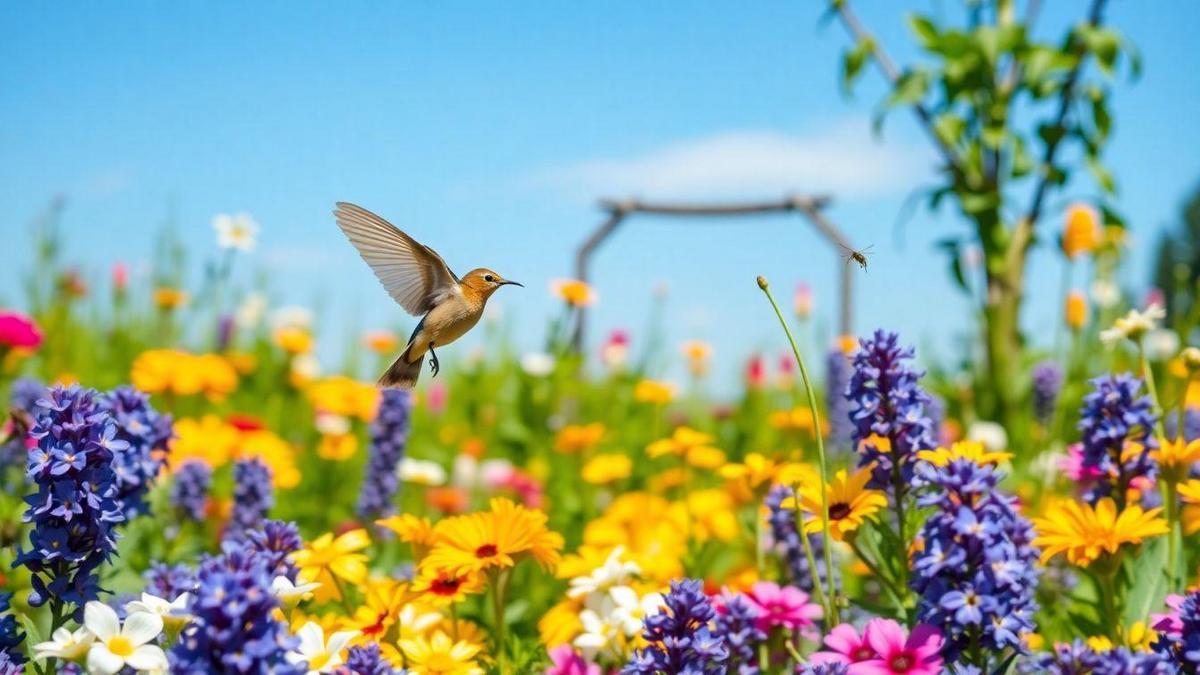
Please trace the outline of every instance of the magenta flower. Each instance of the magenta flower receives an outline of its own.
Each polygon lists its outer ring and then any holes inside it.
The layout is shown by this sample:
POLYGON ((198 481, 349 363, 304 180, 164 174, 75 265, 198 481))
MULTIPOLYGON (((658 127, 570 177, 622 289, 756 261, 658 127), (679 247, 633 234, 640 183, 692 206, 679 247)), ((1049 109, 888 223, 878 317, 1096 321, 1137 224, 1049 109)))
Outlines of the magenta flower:
POLYGON ((11 348, 22 348, 35 350, 42 344, 43 334, 34 321, 29 317, 18 312, 6 310, 0 310, 0 346, 11 348))
POLYGON ((834 627, 824 639, 824 644, 832 651, 820 651, 811 655, 810 662, 814 664, 836 663, 853 664, 879 658, 876 652, 867 641, 865 636, 860 637, 855 628, 849 624, 841 624, 834 627))
POLYGON ((1181 607, 1185 599, 1183 595, 1169 594, 1166 598, 1166 604, 1172 611, 1168 613, 1157 613, 1151 615, 1151 627, 1157 632, 1173 637, 1181 637, 1183 630, 1183 625, 1180 615, 1181 607))
POLYGON ((1104 475, 1096 466, 1084 466, 1081 443, 1076 443, 1068 447, 1066 456, 1059 459, 1058 468, 1067 478, 1073 482, 1096 480, 1104 475))
POLYGON ((589 662, 573 650, 570 644, 563 644, 548 651, 552 664, 544 671, 545 675, 601 675, 600 667, 596 664, 589 662))
POLYGON ((818 605, 809 602, 809 594, 793 586, 780 586, 772 582, 756 582, 746 597, 760 614, 755 621, 755 628, 765 632, 776 626, 791 630, 813 627, 816 619, 821 617, 822 611, 818 605))
POLYGON ((944 640, 939 630, 926 624, 918 624, 908 636, 902 626, 893 620, 876 618, 870 621, 864 631, 864 640, 876 654, 874 658, 850 664, 848 671, 849 675, 938 675, 941 671, 943 662, 940 653, 944 640))

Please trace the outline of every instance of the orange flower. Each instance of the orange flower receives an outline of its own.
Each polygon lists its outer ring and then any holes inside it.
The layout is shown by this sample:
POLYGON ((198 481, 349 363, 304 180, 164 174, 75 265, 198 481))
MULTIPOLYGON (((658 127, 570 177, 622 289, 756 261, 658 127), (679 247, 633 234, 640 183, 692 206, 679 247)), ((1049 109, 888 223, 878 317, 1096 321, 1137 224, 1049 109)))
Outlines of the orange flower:
POLYGON ((312 351, 314 344, 313 336, 307 329, 297 326, 286 326, 278 329, 274 332, 273 337, 277 345, 290 354, 296 355, 301 354, 306 354, 312 351))
POLYGON ((1069 260, 1073 260, 1080 255, 1094 251, 1100 243, 1101 233, 1098 214, 1094 208, 1085 204, 1076 203, 1067 209, 1062 241, 1062 250, 1069 260))
POLYGON ((675 392, 675 387, 670 384, 646 379, 640 381, 635 385, 634 394, 635 401, 663 405, 668 403, 673 399, 675 392))
POLYGON ((465 599, 467 595, 481 592, 484 586, 482 577, 476 573, 457 574, 447 569, 422 568, 421 572, 413 582, 412 591, 420 595, 423 600, 433 606, 444 606, 456 603, 465 599))
POLYGON ((186 304, 189 298, 186 292, 176 288, 168 287, 159 287, 153 290, 153 300, 155 305, 159 308, 165 311, 173 310, 186 304))
POLYGON ((1087 320, 1088 308, 1086 298, 1082 292, 1078 291, 1071 291, 1066 298, 1065 319, 1066 324, 1071 330, 1076 331, 1080 330, 1085 324, 1087 320))
POLYGON ((555 451, 566 454, 576 454, 588 451, 602 439, 606 432, 606 427, 600 423, 593 423, 584 425, 567 425, 558 432, 555 442, 555 451))
POLYGON ((380 331, 370 331, 363 335, 363 344, 370 349, 378 354, 387 355, 396 351, 399 345, 399 340, 394 332, 378 330, 380 331))
POLYGON ((597 297, 594 291, 586 282, 570 279, 557 279, 552 281, 550 285, 551 293, 572 307, 581 307, 591 305, 596 301, 597 297))

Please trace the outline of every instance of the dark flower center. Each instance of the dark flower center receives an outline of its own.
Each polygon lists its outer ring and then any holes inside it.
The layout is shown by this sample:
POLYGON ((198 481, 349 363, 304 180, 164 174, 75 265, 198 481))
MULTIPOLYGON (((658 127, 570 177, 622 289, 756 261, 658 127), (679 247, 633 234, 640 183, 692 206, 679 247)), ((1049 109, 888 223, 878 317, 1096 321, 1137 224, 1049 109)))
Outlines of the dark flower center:
POLYGON ((461 584, 461 580, 457 578, 438 578, 432 582, 430 587, 432 592, 439 595, 452 595, 456 593, 461 584))
POLYGON ((870 648, 864 645, 854 650, 852 657, 855 662, 868 660, 875 656, 875 652, 870 648))
POLYGON ((890 663, 891 669, 896 672, 906 672, 911 668, 913 659, 907 654, 902 654, 893 658, 890 663))
POLYGON ((851 512, 851 507, 849 504, 841 502, 829 505, 829 516, 831 520, 839 520, 848 516, 851 512))
POLYGON ((475 551, 476 558, 488 558, 497 555, 498 550, 495 544, 485 544, 480 546, 475 551))

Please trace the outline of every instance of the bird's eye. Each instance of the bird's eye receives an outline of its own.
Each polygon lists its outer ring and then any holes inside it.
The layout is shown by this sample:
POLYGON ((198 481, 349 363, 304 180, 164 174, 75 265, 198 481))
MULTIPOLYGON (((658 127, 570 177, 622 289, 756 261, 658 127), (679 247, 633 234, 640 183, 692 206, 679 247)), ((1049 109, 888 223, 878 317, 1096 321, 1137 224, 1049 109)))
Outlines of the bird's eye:
POLYGON ((488 274, 490 275, 484 275, 486 276, 484 278, 486 282, 492 282, 495 280, 493 276, 493 275, 488 274))

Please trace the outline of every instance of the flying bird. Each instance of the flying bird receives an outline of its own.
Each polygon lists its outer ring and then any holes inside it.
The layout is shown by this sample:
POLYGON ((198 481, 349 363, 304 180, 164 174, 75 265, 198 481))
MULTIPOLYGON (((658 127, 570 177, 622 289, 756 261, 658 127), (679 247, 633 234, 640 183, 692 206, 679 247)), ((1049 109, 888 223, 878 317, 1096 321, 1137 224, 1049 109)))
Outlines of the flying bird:
POLYGON ((381 217, 355 204, 338 202, 334 211, 337 224, 372 270, 392 298, 409 314, 421 317, 403 352, 379 379, 379 386, 412 389, 418 380, 426 351, 431 356, 431 372, 435 377, 441 368, 434 348, 447 345, 468 332, 478 321, 490 296, 503 285, 523 285, 506 279, 490 269, 477 267, 461 278, 454 274, 440 255, 431 248, 420 243, 381 217))

